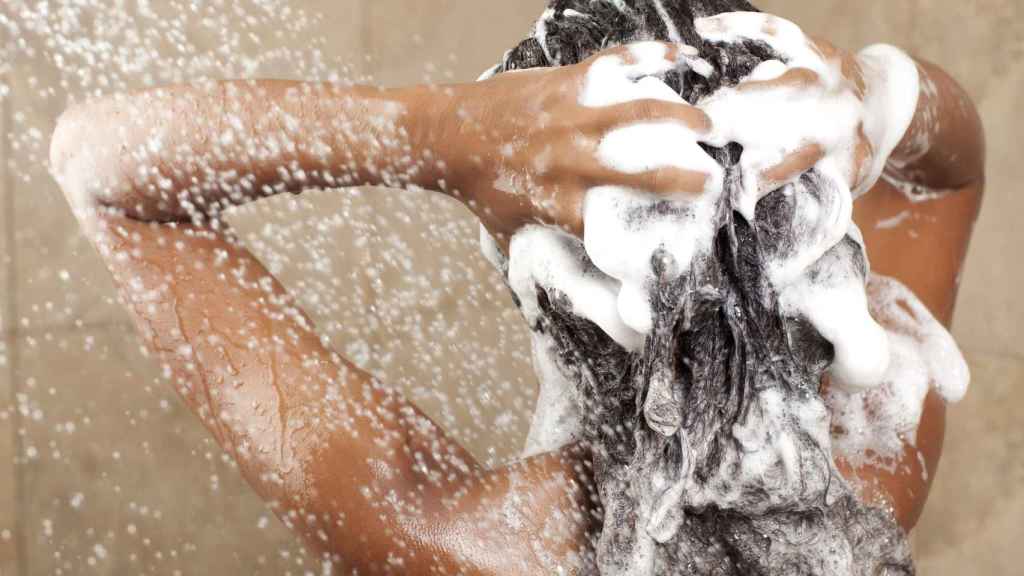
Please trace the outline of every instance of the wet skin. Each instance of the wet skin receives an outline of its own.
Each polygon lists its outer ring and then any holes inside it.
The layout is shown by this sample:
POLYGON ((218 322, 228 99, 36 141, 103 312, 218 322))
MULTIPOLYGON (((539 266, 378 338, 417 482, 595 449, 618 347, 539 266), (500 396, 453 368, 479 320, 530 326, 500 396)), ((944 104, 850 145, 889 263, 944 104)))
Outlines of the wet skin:
MULTIPOLYGON (((53 139, 52 167, 83 226, 107 264, 144 340, 170 369, 175 387, 225 450, 234 456, 247 480, 312 549, 363 573, 546 574, 552 560, 568 567, 597 527, 586 452, 577 445, 494 470, 486 470, 409 402, 322 344, 311 322, 272 276, 233 236, 218 214, 224 207, 275 193, 344 185, 380 184, 436 190, 462 199, 503 243, 525 222, 545 222, 581 234, 580 202, 588 186, 611 182, 653 190, 700 193, 703 175, 677 170, 628 175, 602 168, 594 158, 595 143, 611 128, 650 118, 672 119, 702 131, 708 121, 699 109, 650 101, 597 109, 579 107, 577 95, 588 64, 511 74, 478 84, 387 90, 267 81, 174 87, 79 105, 63 115, 53 139), (520 522, 510 524, 500 512, 514 500, 520 522), (534 159, 551 151, 556 162, 539 171, 534 159), (136 153, 159 132, 163 139, 145 155, 136 153), (493 183, 511 177, 515 193, 493 183), (211 178, 223 187, 198 186, 211 178)), ((959 274, 982 196, 984 147, 980 124, 972 104, 955 82, 931 64, 919 62, 938 90, 921 97, 917 118, 893 158, 907 161, 896 177, 947 193, 938 199, 915 204, 884 180, 857 202, 855 218, 864 233, 874 271, 902 280, 947 326, 952 318, 959 274), (911 216, 892 229, 878 229, 876 223, 907 210, 911 216), (931 147, 923 156, 915 145, 921 132, 930 134, 931 147)), ((908 444, 896 472, 837 464, 867 500, 891 507, 901 525, 910 530, 917 521, 940 461, 946 406, 933 392, 928 398, 915 447, 908 444)), ((782 182, 806 169, 815 157, 813 147, 798 151, 764 178, 782 182)))

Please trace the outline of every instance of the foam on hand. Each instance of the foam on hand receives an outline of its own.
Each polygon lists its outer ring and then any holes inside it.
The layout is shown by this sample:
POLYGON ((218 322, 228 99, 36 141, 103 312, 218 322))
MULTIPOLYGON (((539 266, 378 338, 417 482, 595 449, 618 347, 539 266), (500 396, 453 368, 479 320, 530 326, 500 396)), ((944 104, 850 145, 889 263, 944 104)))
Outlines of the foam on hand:
MULTIPOLYGON (((598 146, 597 157, 607 168, 628 174, 637 174, 669 167, 707 175, 701 192, 664 195, 618 186, 599 186, 588 191, 583 206, 585 233, 583 242, 560 231, 532 225, 514 236, 511 242, 508 277, 529 321, 540 313, 536 302, 536 285, 568 297, 576 313, 598 325, 621 346, 637 351, 654 324, 648 295, 658 269, 662 280, 672 280, 686 271, 694 257, 710 248, 715 223, 714 212, 722 189, 723 169, 698 144, 698 133, 679 122, 663 121, 631 124, 608 132, 598 146)), ((660 74, 686 66, 710 74, 709 64, 696 57, 696 49, 681 47, 679 61, 669 59, 666 45, 656 42, 642 42, 629 46, 631 62, 618 56, 599 57, 591 66, 579 102, 592 108, 648 98, 685 104, 680 95, 652 74, 660 74)))
MULTIPOLYGON (((697 133, 680 122, 662 121, 638 123, 616 129, 605 135, 598 148, 598 158, 607 168, 628 174, 637 174, 665 168, 672 168, 707 175, 702 191, 656 196, 644 191, 614 186, 601 186, 588 191, 584 204, 584 243, 588 257, 603 272, 618 282, 617 312, 623 322, 639 334, 646 335, 654 327, 649 297, 651 286, 657 280, 673 280, 688 269, 694 257, 710 247, 714 232, 714 211, 722 190, 723 170, 699 145, 697 133), (659 271, 661 278, 655 279, 655 270, 659 271)), ((591 67, 580 99, 584 106, 600 106, 650 98, 685 105, 681 95, 653 75, 684 67, 706 76, 711 73, 710 65, 697 57, 697 50, 688 46, 679 47, 680 63, 667 59, 667 46, 661 43, 642 42, 629 46, 634 63, 628 65, 615 57, 600 57, 591 67)))
POLYGON ((881 176, 886 162, 912 121, 919 96, 919 77, 915 64, 905 53, 892 46, 876 45, 862 51, 856 58, 867 85, 862 97, 858 95, 840 62, 826 59, 796 24, 779 17, 761 13, 735 12, 696 20, 696 29, 709 42, 735 43, 748 40, 766 43, 787 61, 771 60, 762 63, 748 76, 747 81, 768 81, 778 79, 788 72, 802 70, 813 73, 817 81, 803 86, 788 85, 754 90, 736 87, 722 88, 699 106, 712 118, 713 134, 708 142, 718 147, 735 141, 744 146, 742 164, 744 175, 743 195, 733 203, 748 220, 752 220, 757 201, 772 189, 760 189, 756 178, 765 170, 778 164, 790 153, 799 149, 807 142, 814 142, 821 146, 825 155, 818 168, 828 164, 848 182, 860 182, 852 194, 857 197, 869 190, 881 176), (872 161, 867 167, 854 166, 856 137, 862 131, 871 145, 872 161))
POLYGON ((699 57, 696 48, 679 45, 677 59, 671 59, 667 45, 660 42, 636 42, 628 46, 629 59, 614 55, 601 56, 594 61, 588 70, 584 87, 580 94, 580 104, 589 107, 607 106, 642 99, 656 99, 681 102, 681 97, 655 77, 684 67, 705 76, 712 73, 711 65, 699 57))
MULTIPOLYGON (((874 155, 868 179, 873 185, 882 175, 889 157, 902 140, 914 118, 922 91, 931 82, 924 82, 915 62, 903 51, 891 45, 877 44, 861 50, 857 55, 857 60, 869 88, 866 92, 864 104, 869 113, 864 116, 863 129, 874 148, 874 155)), ((930 147, 930 143, 925 142, 923 146, 930 147)))

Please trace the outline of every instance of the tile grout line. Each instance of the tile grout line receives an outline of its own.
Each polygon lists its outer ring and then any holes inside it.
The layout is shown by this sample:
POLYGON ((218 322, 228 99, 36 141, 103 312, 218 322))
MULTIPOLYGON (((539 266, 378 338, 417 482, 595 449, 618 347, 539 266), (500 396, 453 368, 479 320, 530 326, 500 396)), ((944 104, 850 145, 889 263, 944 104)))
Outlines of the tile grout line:
MULTIPOLYGON (((3 171, 3 185, 5 189, 4 208, 6 212, 4 216, 8 257, 6 311, 12 329, 4 331, 9 343, 7 366, 11 407, 18 391, 17 366, 18 368, 17 323, 13 321, 16 316, 16 263, 14 197, 14 176, 10 168, 10 142, 13 131, 12 118, 13 87, 9 87, 8 94, 2 99, 2 109, 4 132, 0 137, 3 147, 4 166, 0 167, 3 171)), ((24 529, 25 517, 25 509, 23 496, 24 488, 24 470, 16 464, 23 448, 19 431, 22 425, 20 412, 16 409, 11 411, 12 460, 10 464, 13 469, 15 508, 14 522, 15 554, 15 564, 17 573, 23 575, 27 574, 27 536, 24 529)), ((4 51, 9 59, 13 61, 13 46, 10 38, 4 38, 4 51)))
MULTIPOLYGON (((359 53, 355 61, 359 67, 354 72, 361 81, 369 80, 374 84, 378 82, 379 75, 378 64, 375 60, 367 60, 368 55, 377 58, 372 49, 373 44, 372 40, 370 12, 365 1, 353 2, 354 8, 360 11, 358 15, 360 22, 358 29, 359 39, 358 45, 359 53)), ((380 195, 385 187, 369 187, 363 186, 359 188, 363 194, 369 193, 368 200, 374 208, 373 215, 377 214, 382 201, 380 195)), ((368 297, 367 305, 372 308, 377 306, 380 302, 380 297, 375 290, 369 289, 366 293, 368 297)), ((364 274, 359 282, 369 287, 368 279, 364 274)))
POLYGON ((19 339, 23 337, 41 337, 48 333, 71 333, 96 329, 102 329, 116 327, 124 327, 129 328, 134 331, 134 324, 128 319, 122 320, 112 319, 110 320, 100 320, 88 322, 78 325, 70 323, 64 323, 26 328, 13 328, 9 330, 0 331, 0 337, 7 337, 13 339, 19 339))

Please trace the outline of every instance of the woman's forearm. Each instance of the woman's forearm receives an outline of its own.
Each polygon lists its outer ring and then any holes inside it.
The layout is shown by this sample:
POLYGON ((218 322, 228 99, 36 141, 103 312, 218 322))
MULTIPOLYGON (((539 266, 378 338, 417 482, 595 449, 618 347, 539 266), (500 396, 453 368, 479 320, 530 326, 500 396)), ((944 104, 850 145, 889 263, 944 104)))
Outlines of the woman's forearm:
POLYGON ((279 193, 316 188, 363 185, 414 186, 430 189, 441 188, 445 162, 431 152, 429 139, 434 130, 434 119, 446 109, 450 91, 423 87, 388 90, 369 87, 283 81, 232 81, 168 87, 96 100, 71 108, 59 121, 51 148, 51 163, 55 174, 76 207, 98 204, 120 208, 136 219, 170 221, 213 215, 224 207, 279 193))
POLYGON ((983 127, 975 106, 963 88, 950 76, 936 65, 921 59, 915 59, 920 75, 920 94, 914 118, 903 139, 890 158, 886 173, 895 179, 935 189, 958 189, 982 180, 984 174, 985 148, 983 127))

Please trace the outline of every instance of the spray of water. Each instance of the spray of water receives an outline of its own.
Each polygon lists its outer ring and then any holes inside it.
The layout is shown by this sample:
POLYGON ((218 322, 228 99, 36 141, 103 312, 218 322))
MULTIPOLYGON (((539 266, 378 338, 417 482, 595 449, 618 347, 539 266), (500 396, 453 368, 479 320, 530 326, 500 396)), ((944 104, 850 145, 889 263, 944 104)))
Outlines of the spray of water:
MULTIPOLYGON (((16 469, 31 503, 19 505, 17 526, 0 524, 3 541, 17 541, 20 550, 49 550, 22 561, 22 567, 71 575, 108 564, 149 573, 189 573, 190 562, 201 557, 227 573, 308 573, 330 568, 284 536, 265 533, 276 521, 237 480, 236 465, 205 436, 174 394, 171 376, 143 352, 125 321, 107 274, 82 235, 50 173, 47 151, 58 115, 68 107, 91 98, 163 85, 233 78, 288 78, 346 84, 374 82, 362 72, 364 55, 336 49, 349 27, 337 22, 346 10, 326 16, 285 0, 210 1, 6 0, 0 8, 0 102, 8 112, 6 160, 12 216, 7 221, 8 249, 18 246, 19 281, 9 283, 17 307, 2 312, 3 328, 17 332, 14 404, 0 404, 0 419, 13 421, 17 435, 16 469), (91 368, 77 383, 47 377, 46 364, 74 361, 91 368), (29 492, 34 478, 78 474, 87 465, 92 471, 68 483, 56 483, 52 496, 29 492), (167 503, 194 499, 207 503, 179 518, 167 503), (265 538, 270 551, 250 557, 241 540, 265 538), (69 386, 97 385, 90 401, 69 386), (204 537, 206 527, 239 536, 204 537), (192 473, 167 472, 169 461, 192 473), (145 392, 125 394, 125 386, 145 392), (103 444, 117 438, 113 450, 103 444)), ((337 189, 267 200, 226 211, 204 223, 216 229, 222 217, 313 318, 323 342, 406 394, 486 464, 495 465, 519 451, 533 405, 535 385, 528 352, 528 336, 498 273, 478 256, 478 224, 459 203, 428 193, 337 189)), ((402 170, 390 167, 397 182, 402 170)))

